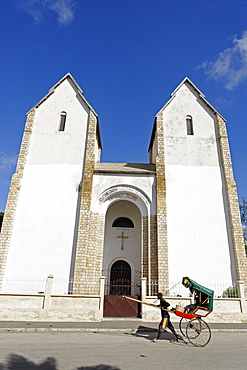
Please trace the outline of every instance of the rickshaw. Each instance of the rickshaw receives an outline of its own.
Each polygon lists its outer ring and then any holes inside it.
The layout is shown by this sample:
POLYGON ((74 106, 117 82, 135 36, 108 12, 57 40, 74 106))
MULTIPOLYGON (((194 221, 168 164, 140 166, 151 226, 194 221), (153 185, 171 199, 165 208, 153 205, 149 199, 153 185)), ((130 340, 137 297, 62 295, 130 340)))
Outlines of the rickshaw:
MULTIPOLYGON (((187 277, 183 277, 182 284, 191 291, 194 295, 195 300, 193 304, 186 306, 185 308, 178 305, 172 309, 167 309, 161 308, 162 309, 171 313, 174 313, 176 316, 181 317, 179 324, 179 328, 182 335, 187 338, 189 342, 195 346, 199 347, 203 347, 207 345, 211 338, 211 331, 209 326, 202 318, 206 317, 213 311, 213 307, 214 291, 211 290, 197 283, 193 280, 187 277)), ((160 308, 156 305, 141 301, 125 296, 123 296, 123 299, 128 299, 136 301, 153 307, 160 308)), ((188 343, 184 341, 186 344, 188 343)))
POLYGON ((213 311, 213 307, 214 291, 211 290, 197 283, 193 280, 185 276, 182 280, 182 284, 192 292, 195 294, 195 300, 194 304, 188 306, 194 306, 188 313, 186 309, 181 309, 177 305, 174 312, 177 316, 181 317, 179 324, 179 328, 182 335, 186 337, 194 346, 202 347, 206 345, 210 341, 211 337, 211 331, 209 326, 202 318, 206 317, 213 311))

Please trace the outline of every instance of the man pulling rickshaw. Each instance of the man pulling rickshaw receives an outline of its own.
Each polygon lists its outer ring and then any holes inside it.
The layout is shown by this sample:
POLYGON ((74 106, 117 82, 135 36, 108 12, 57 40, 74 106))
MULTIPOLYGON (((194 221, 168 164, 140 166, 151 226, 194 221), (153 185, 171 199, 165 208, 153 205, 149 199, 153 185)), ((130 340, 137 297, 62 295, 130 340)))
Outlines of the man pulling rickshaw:
POLYGON ((161 321, 159 324, 158 333, 157 338, 154 338, 153 342, 159 342, 161 334, 166 331, 166 328, 170 329, 170 330, 174 335, 177 341, 182 339, 180 335, 176 332, 173 325, 170 320, 170 316, 168 311, 167 308, 171 305, 163 298, 163 294, 162 293, 158 293, 157 297, 160 301, 160 304, 157 306, 161 308, 161 321))
POLYGON ((163 311, 168 313, 167 317, 163 314, 159 329, 158 335, 155 341, 158 341, 166 326, 173 332, 177 340, 180 339, 173 326, 170 321, 169 312, 172 313, 181 318, 179 324, 179 328, 183 336, 184 336, 195 346, 203 347, 211 340, 211 331, 207 323, 202 319, 213 311, 213 305, 214 291, 211 290, 197 283, 193 280, 185 276, 182 280, 182 284, 187 288, 189 288, 191 293, 194 294, 194 302, 186 307, 176 306, 176 308, 168 309, 169 303, 164 300, 162 294, 159 292, 158 298, 162 303, 162 298, 166 303, 163 304, 167 308, 162 307, 162 304, 158 305, 151 304, 146 302, 123 296, 123 299, 129 299, 154 307, 161 309, 161 316, 163 311), (167 320, 163 322, 163 318, 167 318, 167 320))

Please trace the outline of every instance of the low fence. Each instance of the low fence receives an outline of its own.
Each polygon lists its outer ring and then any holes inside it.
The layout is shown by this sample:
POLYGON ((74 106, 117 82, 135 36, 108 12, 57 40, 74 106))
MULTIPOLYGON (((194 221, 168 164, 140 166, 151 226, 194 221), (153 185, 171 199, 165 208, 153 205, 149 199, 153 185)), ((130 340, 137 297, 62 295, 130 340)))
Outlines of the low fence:
MULTIPOLYGON (((40 294, 46 291, 47 278, 26 278, 10 277, 4 279, 2 282, 2 287, 1 292, 3 293, 40 294)), ((213 297, 218 298, 238 298, 240 295, 238 291, 237 283, 230 283, 203 282, 200 284, 216 292, 213 297)), ((52 283, 52 293, 55 294, 64 295, 73 294, 73 287, 80 285, 81 281, 72 279, 57 278, 53 276, 52 283)), ((171 282, 167 291, 162 294, 173 297, 189 297, 190 293, 189 290, 182 285, 181 281, 177 282, 171 282)), ((148 296, 156 296, 159 291, 159 285, 158 281, 147 282, 146 294, 148 296)), ((140 294, 140 278, 139 280, 139 284, 135 283, 131 284, 131 293, 134 288, 134 295, 140 294)), ((87 294, 93 294, 95 290, 95 284, 88 282, 87 285, 87 294)), ((105 294, 110 294, 109 289, 111 285, 106 278, 105 290, 105 294)))
MULTIPOLYGON (((238 288, 237 283, 223 283, 207 282, 203 282, 200 284, 214 291, 214 298, 238 298, 239 296, 238 288)), ((177 282, 171 282, 169 285, 169 289, 162 294, 173 297, 189 297, 190 293, 189 289, 188 289, 183 286, 181 281, 177 282)), ((155 281, 147 282, 147 296, 154 296, 158 294, 159 290, 159 282, 155 281)))
MULTIPOLYGON (((24 278, 16 277, 8 277, 3 279, 1 289, 1 293, 9 293, 32 294, 40 294, 45 293, 46 289, 47 279, 49 278, 36 278, 28 277, 24 278)), ((60 295, 68 295, 73 294, 73 290, 80 286, 82 281, 73 279, 56 278, 51 275, 52 279, 52 293, 60 295)), ((95 283, 91 282, 87 282, 87 294, 95 294, 95 283)))
MULTIPOLYGON (((224 282, 226 283, 208 282, 200 282, 201 285, 206 287, 214 291, 214 297, 217 298, 238 298, 239 296, 238 288, 236 283, 228 282, 230 283, 224 282)), ((168 295, 176 297, 189 297, 191 294, 189 290, 182 285, 181 281, 177 282, 178 283, 171 282, 170 287, 167 293, 168 295)))

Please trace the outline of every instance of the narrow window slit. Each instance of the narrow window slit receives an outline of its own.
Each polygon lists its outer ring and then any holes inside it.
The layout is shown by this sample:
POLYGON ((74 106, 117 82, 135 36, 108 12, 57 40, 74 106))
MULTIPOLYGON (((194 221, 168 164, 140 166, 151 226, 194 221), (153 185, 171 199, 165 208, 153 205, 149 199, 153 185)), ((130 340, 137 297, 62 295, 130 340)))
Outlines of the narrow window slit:
POLYGON ((60 122, 59 131, 64 131, 65 129, 65 125, 67 114, 66 112, 61 112, 60 117, 60 122))
POLYGON ((194 135, 193 126, 192 117, 190 116, 186 116, 186 123, 187 131, 187 135, 194 135))

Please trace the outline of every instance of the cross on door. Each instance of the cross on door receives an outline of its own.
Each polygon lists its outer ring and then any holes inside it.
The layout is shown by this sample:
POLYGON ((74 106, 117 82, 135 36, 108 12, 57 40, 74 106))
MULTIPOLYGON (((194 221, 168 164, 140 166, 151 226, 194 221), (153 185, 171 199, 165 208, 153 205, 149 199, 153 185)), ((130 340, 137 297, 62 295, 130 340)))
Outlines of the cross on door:
POLYGON ((116 237, 121 239, 121 250, 124 250, 124 239, 128 239, 130 237, 124 236, 124 231, 122 231, 122 235, 120 236, 118 236, 116 237))

